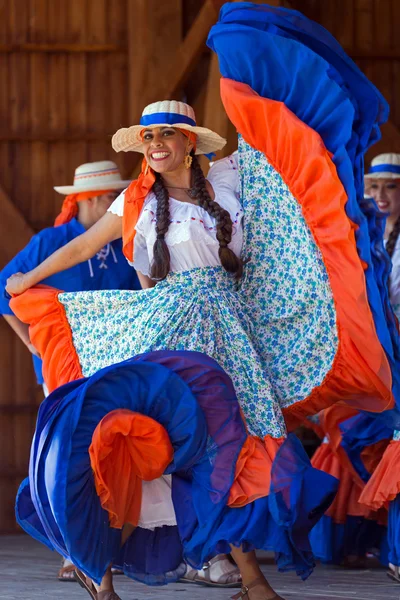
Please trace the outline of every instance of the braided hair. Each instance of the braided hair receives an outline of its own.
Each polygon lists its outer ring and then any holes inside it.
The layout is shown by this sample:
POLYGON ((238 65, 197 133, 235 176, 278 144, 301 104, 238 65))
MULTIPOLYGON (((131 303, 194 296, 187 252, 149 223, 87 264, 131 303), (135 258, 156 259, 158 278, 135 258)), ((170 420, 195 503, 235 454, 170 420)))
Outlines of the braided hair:
POLYGON ((386 250, 390 257, 391 258, 392 258, 395 248, 400 232, 400 217, 398 217, 388 238, 386 245, 386 250))
POLYGON ((167 245, 165 241, 165 236, 169 228, 170 220, 169 193, 163 182, 161 175, 156 172, 156 180, 152 188, 157 200, 156 219, 156 231, 157 237, 153 249, 154 256, 151 268, 151 278, 155 280, 162 280, 167 276, 170 270, 170 253, 167 245))
MULTIPOLYGON (((228 246, 231 241, 233 226, 230 214, 211 198, 206 186, 206 180, 197 158, 192 150, 192 191, 198 205, 216 220, 216 236, 219 243, 219 256, 221 264, 226 271, 233 274, 238 281, 241 277, 243 272, 243 262, 228 246)), ((156 174, 156 181, 152 187, 157 200, 156 221, 156 230, 157 238, 153 250, 154 258, 151 270, 151 279, 162 280, 167 276, 170 270, 170 253, 165 238, 170 223, 169 194, 164 184, 160 174, 156 174)))

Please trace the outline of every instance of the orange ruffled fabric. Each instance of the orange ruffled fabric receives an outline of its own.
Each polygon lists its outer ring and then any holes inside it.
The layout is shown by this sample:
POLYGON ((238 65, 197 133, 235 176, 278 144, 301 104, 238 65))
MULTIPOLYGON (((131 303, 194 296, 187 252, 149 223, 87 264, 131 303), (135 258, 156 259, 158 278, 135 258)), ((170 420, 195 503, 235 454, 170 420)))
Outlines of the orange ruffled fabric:
POLYGON ((253 436, 249 436, 242 448, 236 464, 235 477, 230 493, 228 501, 228 506, 233 507, 242 507, 262 497, 268 496, 270 489, 272 464, 280 447, 284 441, 284 438, 277 439, 267 435, 263 440, 253 436))
POLYGON ((123 409, 119 409, 108 413, 96 427, 89 450, 91 466, 94 474, 96 490, 103 508, 108 511, 111 527, 122 528, 126 522, 136 526, 139 521, 141 508, 142 488, 142 481, 150 481, 161 477, 167 467, 173 459, 173 448, 166 429, 156 421, 144 415, 123 409))
POLYGON ((43 378, 50 392, 62 385, 83 377, 78 357, 73 343, 72 336, 64 308, 58 300, 59 290, 42 285, 30 289, 10 301, 10 307, 20 320, 30 325, 29 334, 32 343, 39 353, 43 361, 43 378))
POLYGON ((355 227, 346 216, 344 208, 347 200, 346 194, 329 154, 318 134, 295 116, 283 103, 260 97, 247 85, 223 78, 221 82, 221 96, 228 115, 247 143, 263 152, 270 163, 280 174, 301 206, 305 219, 322 254, 336 306, 339 347, 332 368, 321 385, 313 390, 308 397, 283 410, 288 429, 293 430, 307 415, 314 414, 344 399, 354 408, 376 412, 381 412, 394 406, 391 371, 387 358, 376 334, 374 323, 368 301, 363 266, 357 254, 354 231, 355 227))
POLYGON ((383 455, 378 465, 364 489, 360 497, 360 502, 371 509, 377 510, 383 507, 388 507, 388 503, 396 498, 400 491, 400 441, 391 441, 383 455))
POLYGON ((311 461, 314 468, 321 470, 335 477, 339 480, 339 486, 337 494, 333 502, 325 514, 338 524, 344 524, 348 516, 362 517, 367 519, 376 521, 382 524, 386 523, 387 516, 386 511, 375 512, 359 502, 364 485, 360 478, 355 480, 351 471, 345 468, 339 458, 332 450, 329 444, 324 443, 318 448, 311 461))

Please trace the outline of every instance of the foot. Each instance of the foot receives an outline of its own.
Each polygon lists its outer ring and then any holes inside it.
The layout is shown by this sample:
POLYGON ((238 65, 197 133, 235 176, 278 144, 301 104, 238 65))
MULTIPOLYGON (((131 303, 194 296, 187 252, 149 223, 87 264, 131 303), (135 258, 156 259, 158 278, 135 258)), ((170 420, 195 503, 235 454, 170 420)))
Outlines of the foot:
POLYGON ((62 559, 62 562, 61 567, 58 573, 58 580, 64 582, 76 582, 74 574, 75 568, 73 564, 70 560, 66 559, 62 559))
POLYGON ((276 593, 264 577, 260 577, 245 585, 242 587, 242 591, 237 595, 233 597, 233 600, 238 600, 242 598, 245 600, 285 600, 276 594, 276 593))
POLYGON ((192 569, 188 564, 185 576, 183 578, 184 581, 189 581, 203 585, 222 587, 240 587, 242 582, 240 572, 236 565, 231 561, 227 555, 218 555, 212 559, 200 570, 192 569))

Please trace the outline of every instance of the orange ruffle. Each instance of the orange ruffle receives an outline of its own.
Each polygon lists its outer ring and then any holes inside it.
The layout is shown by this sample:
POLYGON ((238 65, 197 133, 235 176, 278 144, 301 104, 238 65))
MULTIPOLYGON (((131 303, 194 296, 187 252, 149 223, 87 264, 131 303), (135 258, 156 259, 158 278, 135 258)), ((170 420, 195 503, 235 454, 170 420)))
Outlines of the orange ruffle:
POLYGON ((373 474, 380 462, 387 448, 390 443, 390 439, 384 439, 371 445, 364 448, 361 453, 361 458, 364 465, 369 474, 373 474))
POLYGON ((386 519, 386 511, 377 512, 373 511, 360 503, 360 496, 363 490, 364 483, 359 484, 360 479, 355 480, 351 471, 345 468, 337 455, 332 450, 329 444, 323 443, 317 450, 312 460, 312 464, 314 468, 321 470, 335 477, 339 480, 339 486, 337 494, 333 502, 325 514, 338 524, 344 524, 348 516, 363 517, 370 520, 374 520, 385 525, 386 519))
POLYGON ((368 302, 363 266, 357 253, 354 231, 356 226, 345 215, 346 194, 330 156, 318 134, 299 119, 281 102, 260 97, 247 85, 223 78, 221 82, 221 94, 227 114, 247 143, 263 152, 271 164, 280 174, 301 206, 305 219, 322 254, 336 306, 339 347, 332 368, 320 386, 314 389, 308 397, 283 410, 288 427, 292 431, 307 415, 314 414, 344 399, 354 408, 377 412, 381 412, 394 406, 391 371, 387 358, 376 334, 373 317, 368 302))
POLYGON ((58 300, 59 290, 41 285, 30 289, 10 301, 10 307, 20 320, 30 325, 29 334, 32 343, 39 353, 43 361, 43 378, 50 392, 64 384, 79 379, 83 377, 77 353, 73 344, 72 335, 65 312, 64 308, 58 300))
POLYGON ((363 491, 360 497, 360 502, 371 509, 376 510, 382 507, 387 507, 388 503, 396 498, 400 491, 400 441, 391 441, 383 455, 379 463, 363 491))
POLYGON ((119 409, 108 413, 96 427, 89 450, 91 465, 94 475, 96 490, 103 508, 108 511, 111 527, 122 528, 126 522, 136 526, 140 518, 142 490, 142 480, 149 481, 160 478, 173 458, 173 449, 167 432, 162 425, 147 416, 124 409, 119 409))
POLYGON ((283 438, 276 439, 269 436, 264 437, 264 441, 257 437, 249 436, 242 448, 236 464, 235 479, 230 491, 228 502, 228 506, 233 507, 242 507, 262 497, 268 496, 270 489, 272 464, 278 451, 284 440, 283 438))

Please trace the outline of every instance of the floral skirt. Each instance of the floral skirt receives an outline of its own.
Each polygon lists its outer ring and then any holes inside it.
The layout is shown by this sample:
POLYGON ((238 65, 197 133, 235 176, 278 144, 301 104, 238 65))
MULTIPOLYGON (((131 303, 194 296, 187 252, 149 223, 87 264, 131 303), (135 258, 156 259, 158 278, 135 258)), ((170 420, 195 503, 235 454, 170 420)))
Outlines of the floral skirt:
POLYGON ((181 273, 173 273, 153 288, 139 292, 121 291, 102 291, 60 294, 58 300, 64 308, 83 375, 89 376, 106 366, 117 363, 146 352, 158 350, 186 350, 202 352, 217 361, 231 378, 250 433, 262 438, 269 434, 279 438, 285 434, 285 424, 267 370, 253 344, 251 318, 234 281, 221 267, 209 267, 181 273))

